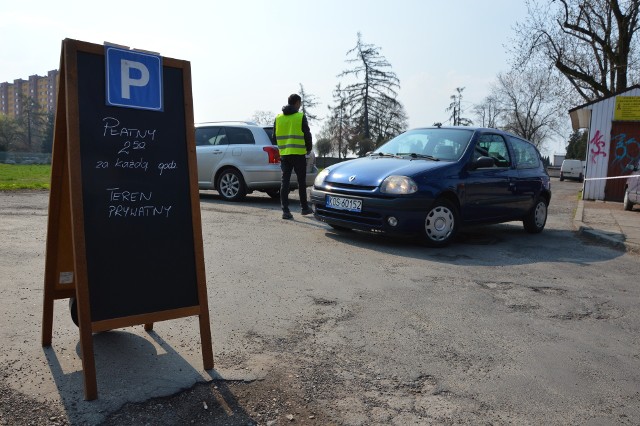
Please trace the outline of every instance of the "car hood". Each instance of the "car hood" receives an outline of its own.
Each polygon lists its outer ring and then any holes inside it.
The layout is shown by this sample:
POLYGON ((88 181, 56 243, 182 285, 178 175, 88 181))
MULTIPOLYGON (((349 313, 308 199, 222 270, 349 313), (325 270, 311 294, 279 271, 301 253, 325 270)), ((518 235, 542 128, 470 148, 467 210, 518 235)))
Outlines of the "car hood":
POLYGON ((413 177, 420 173, 439 169, 453 163, 420 159, 390 158, 383 158, 367 157, 339 163, 331 167, 329 175, 325 179, 325 183, 332 184, 343 184, 361 186, 378 186, 387 177, 391 175, 396 175, 413 177))

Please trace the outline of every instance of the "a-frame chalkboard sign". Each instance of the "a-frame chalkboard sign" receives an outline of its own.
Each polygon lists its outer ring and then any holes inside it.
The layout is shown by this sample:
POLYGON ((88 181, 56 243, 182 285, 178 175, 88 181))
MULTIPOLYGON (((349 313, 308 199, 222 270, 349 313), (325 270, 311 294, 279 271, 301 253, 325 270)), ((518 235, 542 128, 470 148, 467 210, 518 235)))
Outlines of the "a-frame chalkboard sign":
POLYGON ((42 345, 51 346, 54 300, 76 298, 84 380, 85 400, 97 399, 96 371, 91 333, 142 324, 150 331, 154 322, 198 315, 204 370, 214 368, 206 286, 195 151, 190 62, 114 47, 111 70, 122 75, 110 75, 110 47, 65 38, 62 44, 59 88, 55 120, 45 268, 42 345), (140 91, 150 86, 154 92, 150 98, 140 91), (122 89, 120 98, 110 93, 122 89))

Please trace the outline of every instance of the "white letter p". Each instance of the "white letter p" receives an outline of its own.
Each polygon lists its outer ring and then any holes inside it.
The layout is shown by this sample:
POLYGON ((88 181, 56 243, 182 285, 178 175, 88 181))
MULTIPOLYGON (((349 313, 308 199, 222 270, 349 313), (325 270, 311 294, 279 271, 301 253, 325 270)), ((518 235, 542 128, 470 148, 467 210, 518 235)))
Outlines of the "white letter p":
POLYGON ((122 97, 126 99, 130 99, 130 86, 136 86, 140 87, 146 85, 149 81, 149 69, 142 63, 123 59, 121 62, 121 83, 122 97), (130 75, 130 69, 133 68, 139 70, 141 74, 140 79, 132 79, 130 75))

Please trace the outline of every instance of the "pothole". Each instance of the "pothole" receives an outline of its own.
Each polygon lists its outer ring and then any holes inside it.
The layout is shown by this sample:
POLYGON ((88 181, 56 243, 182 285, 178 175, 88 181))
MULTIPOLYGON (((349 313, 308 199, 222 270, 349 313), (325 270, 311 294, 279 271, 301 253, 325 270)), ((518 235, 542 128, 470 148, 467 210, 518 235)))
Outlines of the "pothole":
POLYGON ((336 305, 338 301, 321 298, 319 298, 313 297, 314 303, 315 304, 317 305, 328 306, 336 305))

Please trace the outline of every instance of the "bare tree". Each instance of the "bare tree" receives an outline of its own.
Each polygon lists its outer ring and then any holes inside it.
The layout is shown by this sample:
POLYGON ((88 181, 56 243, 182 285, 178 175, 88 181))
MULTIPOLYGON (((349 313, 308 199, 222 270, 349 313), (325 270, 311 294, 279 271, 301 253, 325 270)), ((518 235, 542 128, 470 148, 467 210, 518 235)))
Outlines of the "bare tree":
POLYGON ((46 129, 47 121, 47 115, 39 104, 31 97, 27 97, 20 95, 23 99, 21 112, 17 118, 17 122, 20 127, 24 129, 25 133, 24 145, 23 149, 28 152, 39 151, 43 136, 46 129))
POLYGON ((462 93, 465 88, 463 87, 458 87, 455 94, 450 97, 452 101, 450 105, 444 111, 451 111, 450 122, 455 126, 469 126, 473 124, 472 120, 462 117, 462 100, 463 98, 462 93))
POLYGON ((516 65, 520 66, 540 59, 544 65, 555 67, 569 82, 582 99, 589 101, 614 94, 627 88, 630 84, 629 79, 637 81, 639 46, 634 41, 634 37, 639 27, 638 15, 640 7, 640 0, 527 0, 528 16, 526 21, 517 25, 514 49, 517 58, 516 65))
POLYGON ((367 147, 363 147, 359 150, 365 152, 369 151, 373 148, 378 147, 392 138, 407 130, 408 124, 408 119, 403 106, 398 102, 390 102, 383 100, 378 108, 372 116, 371 127, 376 138, 372 146, 367 147))
POLYGON ((325 131, 325 137, 329 139, 334 146, 339 158, 345 158, 348 150, 348 141, 353 133, 347 100, 339 82, 332 94, 335 105, 329 108, 330 113, 329 118, 324 127, 325 131))
POLYGON ((503 112, 500 106, 498 98, 494 95, 489 95, 482 100, 479 104, 474 105, 473 110, 479 125, 483 127, 493 128, 497 128, 499 118, 503 112))
POLYGON ((274 112, 266 111, 259 110, 254 112, 253 116, 247 120, 263 126, 269 126, 274 124, 275 118, 277 114, 273 113, 274 112))
POLYGON ((317 100, 317 97, 314 95, 305 91, 304 86, 300 82, 300 90, 299 94, 302 100, 301 105, 301 109, 304 114, 307 118, 308 122, 312 122, 321 119, 315 114, 311 111, 320 104, 317 100))
POLYGON ((566 115, 567 108, 564 102, 566 98, 565 87, 562 83, 561 78, 550 70, 531 69, 525 71, 515 70, 505 74, 499 74, 494 90, 496 96, 500 104, 500 108, 503 112, 502 121, 500 127, 529 140, 539 147, 553 134, 562 135, 563 125, 566 115))
POLYGON ((357 82, 350 84, 343 89, 352 119, 356 126, 361 139, 376 140, 379 135, 372 135, 372 128, 371 124, 373 117, 382 117, 384 110, 389 108, 402 109, 401 105, 397 100, 397 91, 400 87, 399 80, 394 72, 389 70, 392 66, 380 53, 380 48, 362 41, 361 33, 357 32, 357 45, 346 53, 356 57, 346 60, 347 63, 356 64, 353 69, 344 71, 337 77, 355 77, 357 82))

